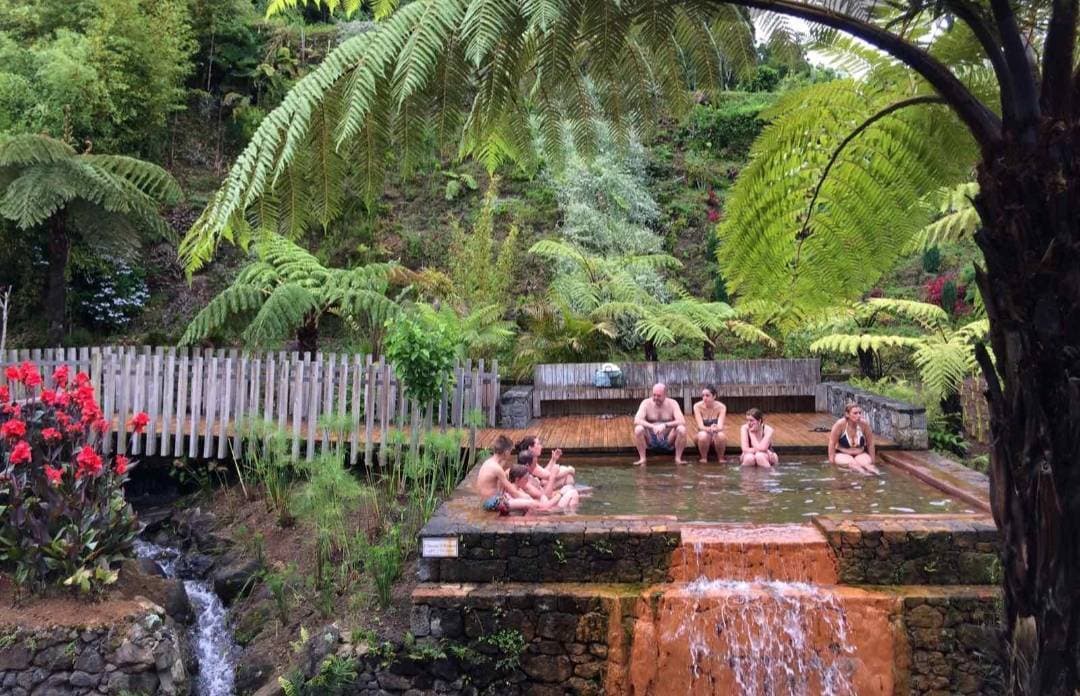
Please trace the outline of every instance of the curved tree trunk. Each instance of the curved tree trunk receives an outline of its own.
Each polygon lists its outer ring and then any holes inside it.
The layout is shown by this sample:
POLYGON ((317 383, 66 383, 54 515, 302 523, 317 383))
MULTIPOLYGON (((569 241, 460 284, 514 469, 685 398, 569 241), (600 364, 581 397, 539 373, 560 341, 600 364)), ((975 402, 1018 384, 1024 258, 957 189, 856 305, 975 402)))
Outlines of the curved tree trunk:
POLYGON ((318 349, 319 336, 318 315, 314 314, 309 314, 303 325, 297 330, 296 337, 298 345, 298 350, 303 354, 309 354, 314 356, 318 349))
POLYGON ((1075 694, 1080 686, 1080 152, 1080 128, 1046 120, 1034 145, 1006 144, 986 158, 979 171, 980 194, 975 201, 984 225, 975 238, 985 257, 985 271, 977 275, 991 325, 990 335, 996 369, 985 352, 979 354, 987 378, 991 428, 991 504, 1002 538, 1005 630, 1009 643, 1009 690, 1016 694, 1075 694))
POLYGON ((66 294, 66 271, 69 259, 71 242, 66 230, 62 214, 57 214, 48 221, 47 249, 48 255, 47 284, 45 302, 45 313, 47 321, 47 339, 50 346, 61 345, 65 332, 66 294))
POLYGON ((873 380, 880 379, 880 372, 877 365, 874 352, 869 350, 858 348, 857 354, 860 372, 863 377, 873 380))
POLYGON ((658 361, 658 350, 655 344, 651 341, 645 341, 643 344, 643 350, 646 361, 653 362, 658 361))

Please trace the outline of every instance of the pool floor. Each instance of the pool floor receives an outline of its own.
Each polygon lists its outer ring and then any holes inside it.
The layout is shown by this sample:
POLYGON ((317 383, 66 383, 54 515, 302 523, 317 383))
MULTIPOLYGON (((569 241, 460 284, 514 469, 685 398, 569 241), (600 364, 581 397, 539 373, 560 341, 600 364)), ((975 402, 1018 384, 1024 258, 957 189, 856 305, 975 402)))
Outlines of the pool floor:
POLYGON ((882 514, 975 513, 967 503, 950 497, 942 491, 887 465, 883 466, 881 476, 864 476, 823 463, 783 462, 772 470, 728 464, 693 464, 682 466, 659 462, 640 468, 628 464, 564 457, 562 463, 576 466, 578 483, 592 487, 592 492, 583 497, 576 513, 584 515, 673 515, 683 521, 772 523, 801 522, 819 514, 882 514))

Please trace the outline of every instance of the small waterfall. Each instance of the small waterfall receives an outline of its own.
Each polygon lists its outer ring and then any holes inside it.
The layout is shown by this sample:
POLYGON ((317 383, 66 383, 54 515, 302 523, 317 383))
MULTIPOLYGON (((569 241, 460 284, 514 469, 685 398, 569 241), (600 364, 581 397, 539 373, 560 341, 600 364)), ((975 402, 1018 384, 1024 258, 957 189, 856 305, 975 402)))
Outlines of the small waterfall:
POLYGON ((667 693, 798 696, 847 696, 892 693, 893 634, 890 619, 896 609, 887 596, 854 588, 837 586, 836 564, 823 535, 811 527, 785 525, 756 528, 725 526, 683 528, 683 544, 673 557, 671 583, 652 588, 640 599, 632 640, 629 678, 634 695, 657 696, 667 693))
MULTIPOLYGON (((183 579, 184 587, 196 616, 191 635, 199 668, 194 688, 194 696, 233 696, 235 679, 234 658, 236 648, 228 621, 228 612, 208 580, 183 579)), ((137 539, 134 544, 136 556, 153 560, 161 566, 167 577, 173 578, 177 577, 176 566, 182 552, 178 549, 137 539)))

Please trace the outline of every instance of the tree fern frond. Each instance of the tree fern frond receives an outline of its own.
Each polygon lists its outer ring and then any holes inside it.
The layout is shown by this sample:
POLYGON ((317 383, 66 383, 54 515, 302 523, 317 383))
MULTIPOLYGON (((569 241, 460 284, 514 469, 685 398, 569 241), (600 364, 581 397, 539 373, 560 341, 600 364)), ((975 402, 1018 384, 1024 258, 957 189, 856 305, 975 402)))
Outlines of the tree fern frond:
POLYGON ((303 324, 310 313, 316 313, 323 307, 316 293, 296 283, 287 283, 275 287, 265 299, 252 321, 243 332, 242 336, 246 343, 253 346, 264 346, 278 342, 292 334, 303 324))
POLYGON ((918 348, 922 343, 920 339, 911 337, 872 334, 850 335, 837 334, 823 337, 813 342, 810 347, 811 352, 830 352, 843 353, 855 355, 861 350, 877 352, 885 348, 896 347, 918 348))
POLYGON ((227 288, 217 295, 192 319, 179 342, 180 345, 191 345, 201 341, 223 326, 234 316, 254 311, 261 305, 265 297, 265 288, 249 284, 235 284, 227 288))
POLYGON ((867 307, 875 311, 883 311, 918 322, 930 328, 938 329, 949 326, 949 315, 938 305, 916 301, 890 298, 871 298, 865 303, 867 307))

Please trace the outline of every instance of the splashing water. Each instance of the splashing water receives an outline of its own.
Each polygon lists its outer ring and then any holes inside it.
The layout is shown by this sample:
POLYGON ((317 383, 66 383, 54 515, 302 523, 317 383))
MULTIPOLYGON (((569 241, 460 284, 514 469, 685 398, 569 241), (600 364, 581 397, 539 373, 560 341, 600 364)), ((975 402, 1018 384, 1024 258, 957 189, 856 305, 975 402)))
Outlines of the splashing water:
MULTIPOLYGON (((183 585, 196 615, 195 623, 192 629, 192 637, 199 668, 194 690, 195 696, 233 696, 235 677, 234 658, 236 648, 228 621, 227 610, 208 581, 185 579, 183 585)), ((162 546, 141 540, 136 540, 134 544, 136 556, 156 561, 162 568, 167 577, 175 578, 177 562, 182 553, 176 548, 162 546)))

